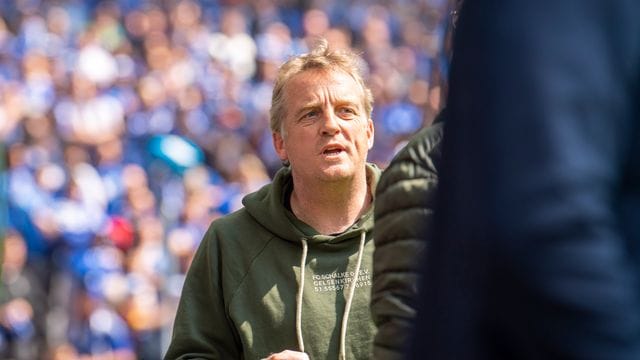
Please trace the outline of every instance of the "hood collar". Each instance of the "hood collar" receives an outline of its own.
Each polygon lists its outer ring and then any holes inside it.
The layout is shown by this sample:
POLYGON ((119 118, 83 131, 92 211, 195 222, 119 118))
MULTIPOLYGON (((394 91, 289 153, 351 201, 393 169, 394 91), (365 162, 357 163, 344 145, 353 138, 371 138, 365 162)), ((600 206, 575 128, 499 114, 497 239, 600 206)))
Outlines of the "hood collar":
MULTIPOLYGON (((363 231, 368 232, 373 228, 373 203, 370 208, 357 222, 344 232, 335 236, 319 234, 308 225, 296 218, 291 211, 285 207, 286 197, 290 195, 293 184, 290 167, 283 167, 276 174, 272 182, 266 185, 259 190, 244 197, 242 202, 248 212, 256 221, 280 238, 297 243, 303 238, 307 238, 310 243, 337 243, 358 236, 363 231)), ((381 170, 374 164, 367 163, 366 168, 367 174, 368 190, 374 195, 376 186, 380 176, 381 170)))

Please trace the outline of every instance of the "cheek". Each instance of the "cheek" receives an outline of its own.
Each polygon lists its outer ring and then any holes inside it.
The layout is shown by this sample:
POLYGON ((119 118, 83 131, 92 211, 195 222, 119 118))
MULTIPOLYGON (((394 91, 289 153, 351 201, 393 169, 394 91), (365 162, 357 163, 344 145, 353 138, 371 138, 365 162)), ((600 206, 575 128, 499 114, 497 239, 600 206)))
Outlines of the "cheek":
POLYGON ((311 144, 309 140, 305 141, 299 138, 289 138, 286 145, 288 153, 291 156, 301 155, 304 156, 304 154, 308 153, 309 149, 311 148, 311 144))
POLYGON ((373 144, 373 132, 365 125, 360 125, 357 129, 353 129, 354 132, 357 132, 359 140, 359 143, 367 149, 371 148, 373 144))

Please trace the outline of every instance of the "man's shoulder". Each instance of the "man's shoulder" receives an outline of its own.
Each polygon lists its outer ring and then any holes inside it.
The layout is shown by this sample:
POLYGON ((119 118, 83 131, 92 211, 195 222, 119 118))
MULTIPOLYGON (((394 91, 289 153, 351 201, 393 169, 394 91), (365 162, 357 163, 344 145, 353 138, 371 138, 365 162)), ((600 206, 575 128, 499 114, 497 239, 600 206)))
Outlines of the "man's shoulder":
POLYGON ((244 207, 232 213, 216 219, 212 221, 202 241, 204 250, 203 251, 209 252, 216 258, 225 259, 224 262, 234 269, 248 269, 251 260, 261 252, 264 247, 274 236, 269 233, 262 227, 254 221, 252 217, 248 214, 244 207))
POLYGON ((245 207, 242 207, 228 214, 221 216, 217 218, 212 221, 209 227, 209 232, 225 232, 234 230, 236 231, 240 231, 255 222, 253 218, 249 214, 245 207))
POLYGON ((419 131, 412 137, 404 148, 398 153, 397 157, 409 157, 413 159, 422 159, 426 155, 428 156, 439 150, 442 142, 444 126, 444 123, 440 122, 424 128, 419 131))
POLYGON ((390 178, 393 183, 401 178, 418 178, 426 176, 424 175, 432 176, 437 174, 441 157, 443 133, 443 123, 437 123, 422 129, 412 137, 409 141, 394 157, 387 168, 383 171, 381 182, 388 181, 384 179, 390 178))

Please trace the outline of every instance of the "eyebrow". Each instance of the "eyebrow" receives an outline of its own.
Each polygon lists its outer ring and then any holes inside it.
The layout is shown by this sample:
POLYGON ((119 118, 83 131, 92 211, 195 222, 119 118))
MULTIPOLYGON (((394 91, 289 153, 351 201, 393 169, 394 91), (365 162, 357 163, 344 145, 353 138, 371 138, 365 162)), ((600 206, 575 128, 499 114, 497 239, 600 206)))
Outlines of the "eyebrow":
MULTIPOLYGON (((353 107, 358 109, 362 109, 362 107, 358 100, 349 98, 350 99, 338 100, 334 105, 334 107, 339 107, 348 106, 353 107)), ((304 106, 294 114, 297 119, 304 113, 310 110, 315 109, 322 108, 322 104, 315 102, 310 102, 309 104, 304 106)))
POLYGON ((302 115, 310 110, 315 109, 321 108, 321 105, 317 103, 309 103, 311 104, 307 105, 304 106, 294 114, 295 119, 299 119, 302 115))

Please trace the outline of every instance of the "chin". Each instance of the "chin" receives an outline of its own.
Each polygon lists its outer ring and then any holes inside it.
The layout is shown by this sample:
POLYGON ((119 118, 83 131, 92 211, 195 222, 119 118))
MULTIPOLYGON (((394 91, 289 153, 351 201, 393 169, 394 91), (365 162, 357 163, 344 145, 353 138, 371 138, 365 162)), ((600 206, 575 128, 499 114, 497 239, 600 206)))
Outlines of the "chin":
POLYGON ((338 181, 351 178, 354 176, 354 172, 352 166, 334 166, 323 170, 320 177, 328 181, 338 181))

